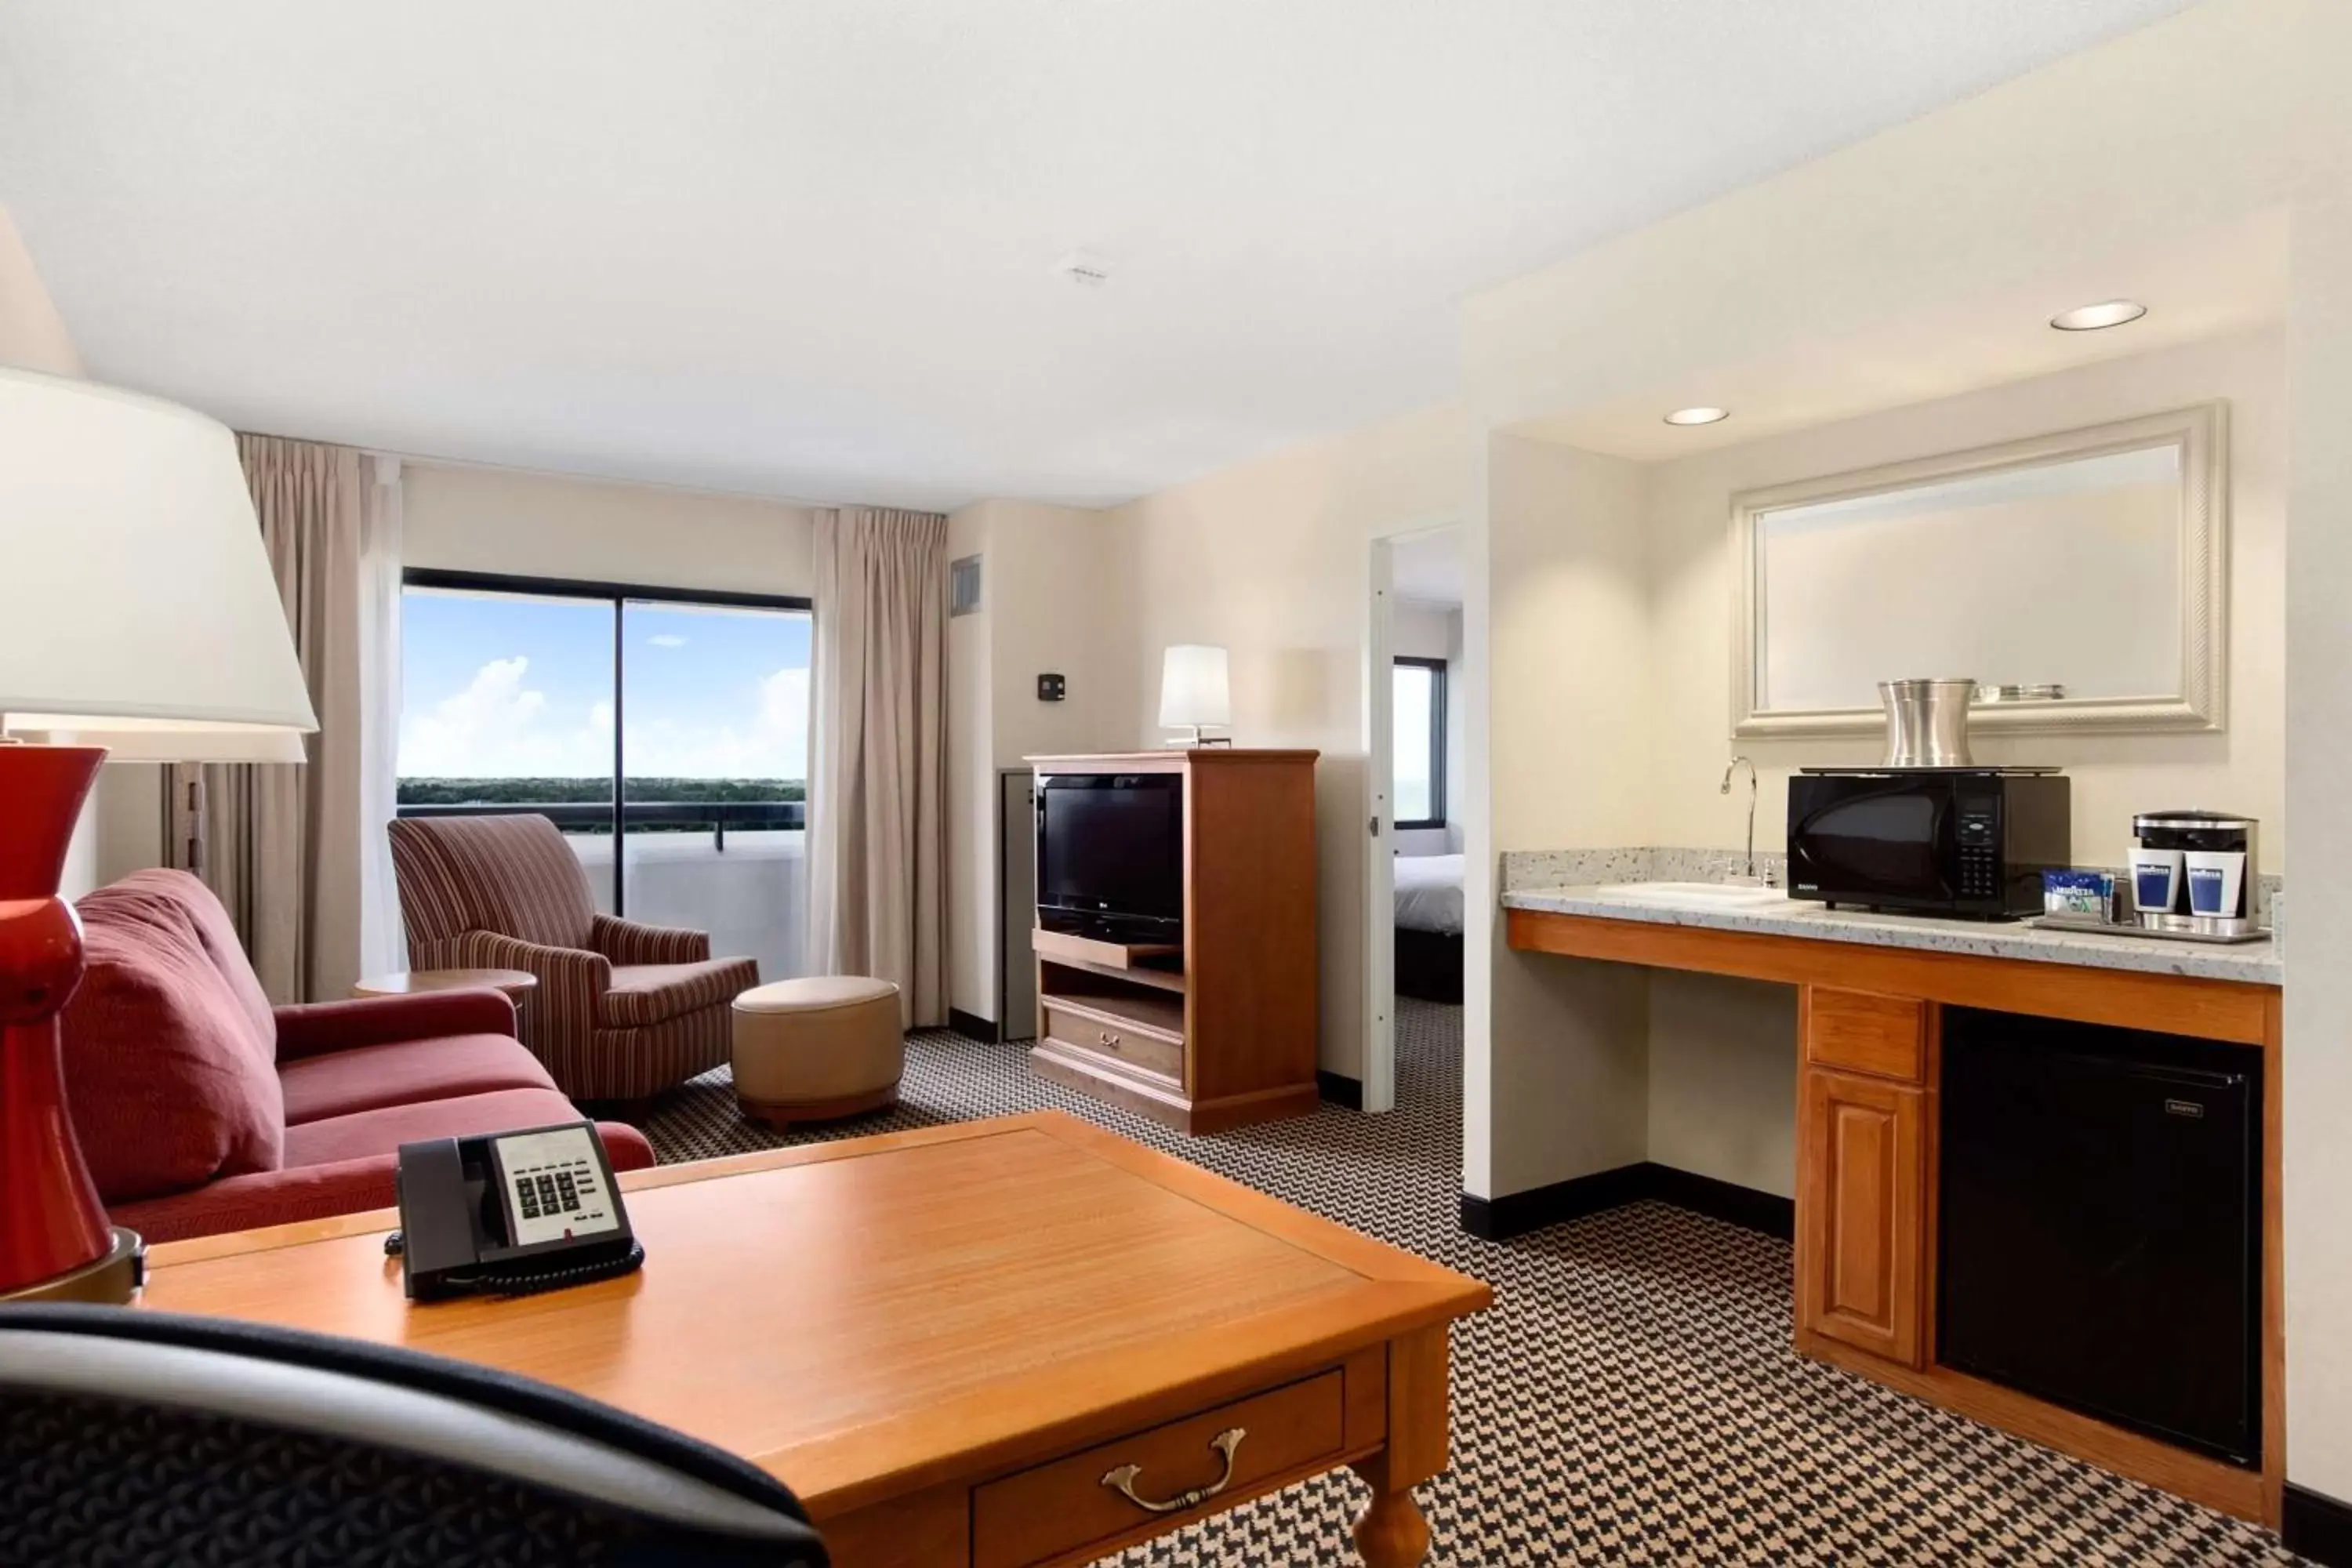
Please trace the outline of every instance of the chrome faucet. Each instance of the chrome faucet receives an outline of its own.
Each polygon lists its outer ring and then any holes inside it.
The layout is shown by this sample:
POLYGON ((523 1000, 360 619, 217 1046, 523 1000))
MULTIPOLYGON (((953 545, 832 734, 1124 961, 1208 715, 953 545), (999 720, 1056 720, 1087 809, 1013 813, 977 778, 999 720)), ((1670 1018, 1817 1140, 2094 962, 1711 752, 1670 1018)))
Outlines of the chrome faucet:
POLYGON ((1745 879, 1751 884, 1759 882, 1754 852, 1754 832, 1759 787, 1757 770, 1751 759, 1744 755, 1736 755, 1727 766, 1719 787, 1719 794, 1729 795, 1734 775, 1744 764, 1747 770, 1749 790, 1747 833, 1745 879))

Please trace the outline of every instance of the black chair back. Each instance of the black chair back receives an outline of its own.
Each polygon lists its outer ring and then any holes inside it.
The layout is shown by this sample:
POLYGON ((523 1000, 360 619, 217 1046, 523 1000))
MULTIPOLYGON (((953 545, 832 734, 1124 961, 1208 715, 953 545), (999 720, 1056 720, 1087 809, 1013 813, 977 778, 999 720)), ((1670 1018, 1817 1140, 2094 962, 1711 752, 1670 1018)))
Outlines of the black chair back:
POLYGON ((747 1462, 683 1435, 545 1384, 440 1358, 289 1330, 118 1308, 0 1305, 0 1564, 308 1564, 394 1568, 521 1568, 528 1564, 708 1564, 717 1568, 827 1568, 823 1544, 790 1489, 747 1462))

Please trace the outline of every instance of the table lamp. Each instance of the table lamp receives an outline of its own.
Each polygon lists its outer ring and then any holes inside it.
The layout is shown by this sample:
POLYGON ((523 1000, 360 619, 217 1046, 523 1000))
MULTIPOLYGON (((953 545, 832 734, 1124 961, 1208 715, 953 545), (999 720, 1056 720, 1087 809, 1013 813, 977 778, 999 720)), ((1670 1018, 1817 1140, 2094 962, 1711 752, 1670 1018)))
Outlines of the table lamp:
POLYGON ((315 721, 231 431, 177 405, 78 380, 0 366, 0 1298, 126 1301, 139 1281, 142 1247, 136 1234, 111 1226, 84 1163, 65 1101, 58 1017, 84 969, 80 928, 72 907, 58 896, 71 835, 100 763, 109 756, 162 761, 299 761, 315 721))
POLYGON ((1166 729, 1191 729, 1190 745, 1197 746, 1220 743, 1204 738, 1204 728, 1231 726, 1227 650, 1220 646, 1176 645, 1165 648, 1160 722, 1166 729))

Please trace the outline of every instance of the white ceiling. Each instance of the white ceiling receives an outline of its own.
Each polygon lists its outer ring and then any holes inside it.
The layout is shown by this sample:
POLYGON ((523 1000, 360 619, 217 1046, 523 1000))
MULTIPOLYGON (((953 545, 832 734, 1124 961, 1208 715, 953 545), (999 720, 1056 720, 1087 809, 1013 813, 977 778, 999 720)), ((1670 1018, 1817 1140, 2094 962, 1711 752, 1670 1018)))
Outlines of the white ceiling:
POLYGON ((278 0, 16 0, 0 8, 0 186, 94 375, 184 398, 243 426, 425 454, 804 498, 950 506, 986 494, 1098 504, 1448 396, 1454 387, 1454 300, 2162 16, 2188 0, 1492 0, 1455 6, 1414 0, 530 0, 302 5, 278 0), (1109 259, 1109 286, 1084 289, 1053 269, 1077 247, 1109 259))
POLYGON ((2169 246, 2087 257, 2053 273, 1916 311, 1895 321, 1810 339, 1783 353, 1690 372, 1664 386, 1518 424, 1514 433, 1642 461, 1670 459, 1845 418, 2249 329, 2284 318, 2289 293, 2287 215, 2274 208, 2169 246), (2048 325, 2051 315, 2074 305, 2121 297, 2145 303, 2149 313, 2128 325, 2067 333, 2048 325), (1700 404, 1728 408, 1731 417, 1706 426, 1669 426, 1664 412, 1700 404))

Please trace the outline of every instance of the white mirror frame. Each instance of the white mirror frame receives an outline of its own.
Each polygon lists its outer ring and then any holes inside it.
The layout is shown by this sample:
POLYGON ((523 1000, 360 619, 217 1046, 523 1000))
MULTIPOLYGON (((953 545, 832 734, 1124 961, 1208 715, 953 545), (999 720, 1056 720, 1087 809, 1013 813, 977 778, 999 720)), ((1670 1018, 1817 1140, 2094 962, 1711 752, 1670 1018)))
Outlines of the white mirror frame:
MULTIPOLYGON (((2182 500, 2179 536, 2182 664, 2176 692, 2143 696, 1979 705, 1969 718, 1973 731, 2172 732, 2223 729, 2227 689, 2228 528, 2227 406, 2219 400, 2179 410, 1748 491, 1733 496, 1734 629, 1732 650, 1732 735, 1739 739, 1831 737, 1881 732, 1885 720, 1880 709, 1766 709, 1759 704, 1764 626, 1760 519, 1767 511, 1914 488, 1946 480, 2168 444, 2179 448, 2182 500)), ((1938 671, 1894 671, 1890 675, 1935 675, 1938 671)))

